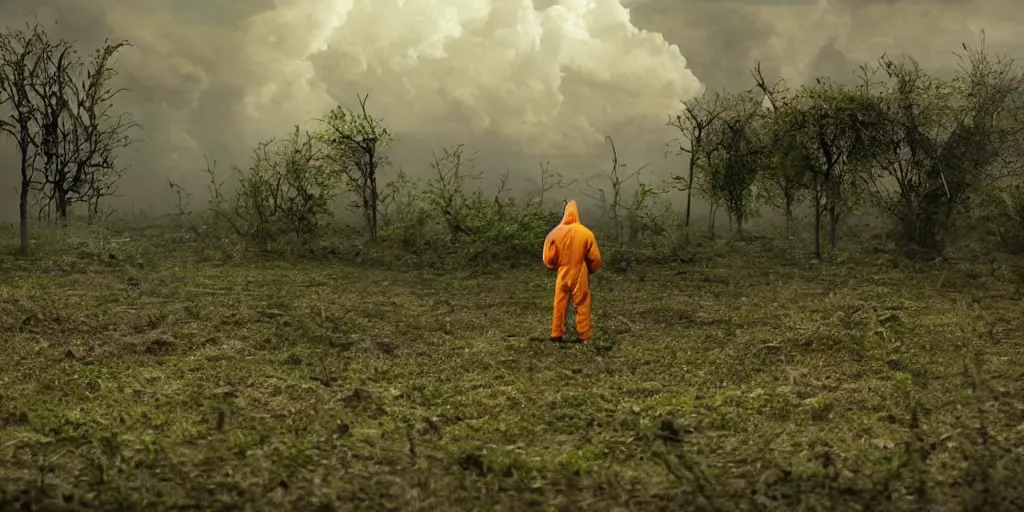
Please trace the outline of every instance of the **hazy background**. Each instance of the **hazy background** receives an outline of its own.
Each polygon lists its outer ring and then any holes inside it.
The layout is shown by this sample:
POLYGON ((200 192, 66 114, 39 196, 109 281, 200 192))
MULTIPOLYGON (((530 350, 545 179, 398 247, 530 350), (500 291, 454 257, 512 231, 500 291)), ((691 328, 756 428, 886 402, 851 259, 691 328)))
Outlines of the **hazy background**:
MULTIPOLYGON (((960 42, 976 43, 983 28, 990 48, 1021 56, 1024 7, 1018 0, 828 0, 3 0, 0 17, 10 25, 37 19, 48 24, 51 34, 80 41, 83 54, 106 38, 130 40, 133 46, 118 57, 119 81, 131 89, 119 103, 145 127, 141 142, 122 156, 132 167, 122 183, 121 205, 166 212, 174 202, 166 180, 182 183, 204 201, 203 154, 216 158, 225 177, 231 164, 246 165, 250 150, 259 139, 287 133, 293 124, 305 124, 340 103, 354 108, 357 94, 369 93, 371 113, 385 118, 401 140, 390 153, 393 161, 415 176, 425 175, 431 149, 459 142, 481 151, 478 163, 492 176, 510 168, 518 193, 529 193, 541 160, 551 160, 553 169, 573 177, 605 171, 609 165, 605 135, 614 136, 623 162, 633 166, 653 161, 652 171, 663 176, 683 166, 683 159, 664 156, 665 143, 677 135, 664 124, 683 100, 705 88, 750 88, 750 66, 758 59, 769 78, 784 78, 794 86, 818 76, 849 77, 856 66, 884 53, 909 52, 932 71, 954 71, 960 42)), ((0 144, 0 220, 16 219, 16 160, 9 140, 0 144)))

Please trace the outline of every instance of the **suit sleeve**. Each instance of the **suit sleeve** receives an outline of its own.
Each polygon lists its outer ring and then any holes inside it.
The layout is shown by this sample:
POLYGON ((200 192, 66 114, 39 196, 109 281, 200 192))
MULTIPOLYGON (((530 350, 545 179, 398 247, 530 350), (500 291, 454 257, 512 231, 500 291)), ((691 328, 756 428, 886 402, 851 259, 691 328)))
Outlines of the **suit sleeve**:
POLYGON ((601 268, 603 263, 599 248, 595 237, 591 236, 588 245, 589 247, 587 251, 585 259, 587 264, 588 270, 590 274, 594 274, 601 268))
POLYGON ((544 265, 550 270, 553 270, 557 269, 558 257, 558 248, 555 239, 549 234, 545 240, 542 257, 544 265))

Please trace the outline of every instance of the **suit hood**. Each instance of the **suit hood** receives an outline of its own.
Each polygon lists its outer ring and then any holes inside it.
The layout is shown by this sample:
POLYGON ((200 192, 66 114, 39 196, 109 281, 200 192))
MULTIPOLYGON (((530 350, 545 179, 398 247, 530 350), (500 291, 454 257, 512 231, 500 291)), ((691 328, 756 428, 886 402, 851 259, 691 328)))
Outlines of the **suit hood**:
POLYGON ((570 200, 565 204, 563 216, 561 223, 562 225, 576 224, 580 223, 578 207, 576 201, 570 200))

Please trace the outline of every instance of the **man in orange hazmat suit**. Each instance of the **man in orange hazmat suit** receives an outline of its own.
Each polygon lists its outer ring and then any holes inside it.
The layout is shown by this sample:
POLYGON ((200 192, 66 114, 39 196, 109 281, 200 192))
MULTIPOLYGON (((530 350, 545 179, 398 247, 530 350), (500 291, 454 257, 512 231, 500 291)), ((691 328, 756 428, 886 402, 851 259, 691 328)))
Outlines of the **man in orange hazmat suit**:
POLYGON ((577 203, 569 200, 565 206, 562 221, 546 237, 543 250, 543 262, 548 269, 557 271, 551 334, 551 341, 562 341, 565 331, 565 317, 570 298, 575 310, 577 333, 581 342, 586 343, 591 339, 591 297, 589 283, 589 276, 601 268, 602 260, 594 233, 580 222, 577 203))

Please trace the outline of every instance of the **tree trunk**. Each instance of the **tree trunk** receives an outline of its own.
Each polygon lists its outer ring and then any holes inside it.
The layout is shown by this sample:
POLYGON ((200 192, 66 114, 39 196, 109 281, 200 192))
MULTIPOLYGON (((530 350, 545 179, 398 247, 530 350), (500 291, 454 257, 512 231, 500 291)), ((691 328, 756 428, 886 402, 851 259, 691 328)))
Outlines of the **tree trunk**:
POLYGON ((373 238, 372 220, 370 200, 371 200, 371 191, 369 185, 369 176, 365 171, 361 171, 359 181, 359 189, 362 211, 366 232, 369 238, 373 238))
POLYGON ((62 228, 67 226, 68 212, 68 195, 66 190, 59 184, 55 184, 54 197, 56 202, 55 207, 57 220, 62 228))
POLYGON ((821 199, 821 195, 816 191, 814 201, 815 201, 814 210, 814 237, 815 257, 820 260, 822 258, 820 234, 821 232, 822 210, 821 199))
POLYGON ((736 215, 736 233, 739 237, 743 237, 743 228, 744 216, 742 212, 741 212, 736 215))
POLYGON ((787 197, 785 200, 784 210, 785 222, 785 226, 787 237, 793 237, 793 200, 787 197))
POLYGON ((96 197, 90 199, 87 203, 89 207, 89 216, 90 222, 94 222, 99 220, 100 208, 100 197, 97 193, 96 197))
POLYGON ((20 159, 21 171, 21 188, 19 192, 19 226, 20 244, 19 251, 22 256, 27 255, 29 249, 28 226, 28 208, 29 194, 31 183, 28 166, 27 148, 23 147, 19 149, 21 153, 20 159))
POLYGON ((831 248, 835 248, 837 244, 837 229, 840 218, 840 214, 837 210, 835 205, 830 205, 829 210, 829 225, 830 229, 829 236, 829 245, 831 248))
POLYGON ((695 166, 695 156, 691 154, 689 165, 689 169, 687 187, 687 196, 685 213, 684 226, 689 228, 691 216, 691 207, 692 197, 693 181, 695 166))
POLYGON ((713 238, 715 234, 715 224, 717 209, 715 204, 712 201, 709 205, 708 226, 709 233, 713 238))
POLYGON ((379 194, 377 187, 376 177, 374 176, 371 188, 371 240, 376 241, 378 240, 379 226, 378 214, 379 194))
POLYGON ((375 155, 372 151, 369 153, 368 170, 368 174, 370 197, 370 209, 369 213, 370 223, 370 239, 375 242, 378 240, 378 201, 379 201, 377 184, 375 155))

